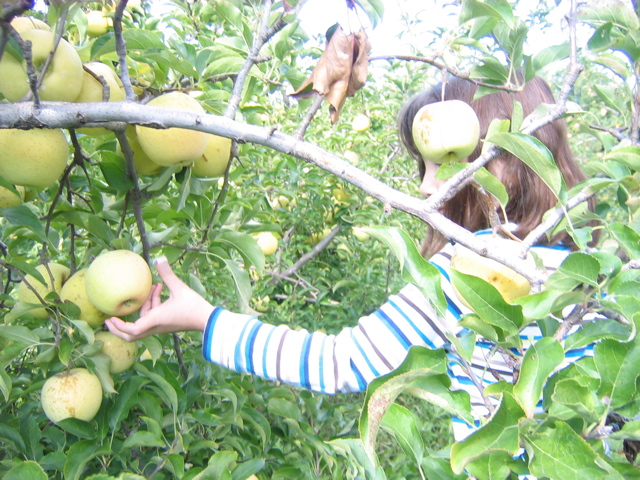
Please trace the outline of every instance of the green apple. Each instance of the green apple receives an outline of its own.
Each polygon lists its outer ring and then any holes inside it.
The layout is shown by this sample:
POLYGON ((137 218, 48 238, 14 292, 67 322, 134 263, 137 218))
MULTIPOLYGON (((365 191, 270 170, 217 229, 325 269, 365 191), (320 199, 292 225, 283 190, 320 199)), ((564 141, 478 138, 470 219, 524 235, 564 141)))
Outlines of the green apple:
POLYGON ((97 327, 101 325, 108 316, 96 308, 90 301, 86 292, 85 283, 87 268, 76 271, 63 285, 60 291, 60 299, 63 301, 71 301, 80 308, 80 314, 77 320, 83 320, 92 327, 97 327))
POLYGON ((317 244, 324 239, 331 233, 331 229, 329 228, 325 228, 320 232, 316 232, 311 234, 310 238, 310 242, 313 246, 317 244))
MULTIPOLYGON (((73 102, 80 92, 83 81, 83 71, 82 62, 75 48, 64 39, 60 40, 39 89, 39 95, 42 100, 53 101, 73 102)), ((29 90, 25 61, 17 59, 6 51, 0 62, 0 93, 11 102, 16 102, 25 97, 29 90)), ((39 73, 54 46, 55 36, 54 32, 40 29, 31 29, 21 33, 23 40, 32 42, 33 63, 39 73)))
POLYGON ((344 155, 345 159, 351 163, 351 164, 356 165, 358 164, 360 160, 360 156, 355 152, 351 150, 345 150, 344 155))
POLYGON ((371 124, 370 118, 364 114, 358 114, 353 118, 351 126, 354 131, 359 132, 365 132, 370 128, 371 124))
POLYGON ((460 100, 450 100, 428 104, 419 109, 413 120, 412 135, 416 147, 425 160, 438 164, 449 163, 463 160, 471 154, 478 144, 480 133, 480 127, 477 115, 470 105, 460 100))
MULTIPOLYGON (((157 129, 140 126, 136 126, 136 131, 141 147, 153 162, 161 166, 190 165, 203 155, 209 140, 209 134, 192 130, 175 128, 163 129, 157 129)), ((157 107, 178 109, 205 114, 205 110, 196 99, 182 92, 171 92, 159 96, 150 101, 147 105, 157 107)))
POLYGON ((352 232, 355 237, 360 241, 364 242, 370 239, 370 234, 366 232, 361 228, 363 227, 358 227, 354 226, 353 228, 352 226, 352 232))
POLYGON ((92 10, 86 14, 87 20, 87 35, 90 37, 96 37, 105 34, 113 24, 112 18, 108 17, 103 11, 96 10, 92 10))
POLYGON ((119 316, 125 316, 138 310, 147 298, 152 286, 152 276, 147 262, 139 255, 133 251, 121 249, 104 252, 94 259, 88 268, 85 278, 86 292, 92 304, 101 311, 108 315, 119 316))
POLYGON ((21 34, 28 30, 35 29, 39 29, 43 30, 50 31, 51 29, 46 23, 34 17, 20 16, 21 17, 16 17, 11 21, 11 25, 17 32, 21 34))
POLYGON ((20 186, 15 187, 18 194, 12 191, 7 188, 0 186, 0 208, 8 208, 16 206, 22 204, 24 200, 25 191, 24 187, 20 186))
POLYGON ((130 368, 136 362, 138 348, 136 342, 128 342, 107 331, 100 331, 95 334, 95 341, 99 341, 103 343, 100 352, 108 356, 110 359, 109 373, 113 374, 119 374, 130 368))
POLYGON ((348 201, 351 197, 351 196, 348 192, 341 188, 335 188, 333 189, 332 190, 332 195, 336 201, 336 203, 340 204, 348 201))
MULTIPOLYGON (((109 88, 108 102, 118 102, 125 99, 125 91, 121 80, 112 68, 101 62, 89 62, 84 64, 83 81, 81 90, 75 101, 76 103, 103 102, 103 85, 95 76, 103 78, 109 88)), ((104 128, 81 128, 77 130, 88 135, 106 135, 111 131, 104 128)))
MULTIPOLYGON (((35 268, 42 276, 46 283, 42 283, 31 275, 26 275, 25 279, 28 284, 44 299, 49 293, 54 291, 60 293, 63 285, 70 276, 70 269, 66 266, 55 263, 48 263, 51 276, 45 265, 40 265, 35 268), (52 282, 51 275, 54 281, 52 282)), ((41 303, 35 293, 27 286, 25 282, 21 282, 17 290, 18 301, 25 303, 37 304, 41 303)), ((33 317, 44 321, 48 316, 45 308, 37 308, 29 312, 33 317)))
POLYGON ((219 177, 224 174, 230 159, 231 147, 232 141, 228 138, 210 134, 208 137, 208 142, 205 150, 202 156, 198 157, 193 164, 192 169, 192 173, 197 176, 212 178, 219 177))
POLYGON ((266 256, 270 255, 276 252, 278 248, 278 239, 272 232, 266 231, 264 232, 260 232, 254 235, 254 237, 263 253, 266 256))
MULTIPOLYGON (((515 299, 529 294, 531 288, 528 279, 501 263, 480 255, 457 243, 451 259, 451 268, 465 274, 472 275, 482 279, 494 286, 509 304, 515 299)), ((520 244, 514 240, 498 237, 490 237, 486 239, 489 250, 518 255, 520 248, 520 244)), ((530 253, 525 260, 530 266, 535 267, 535 261, 530 253)), ((456 292, 460 300, 469 307, 468 303, 456 292)))
POLYGON ((30 130, 8 129, 0 129, 0 175, 11 184, 37 188, 45 188, 51 186, 60 178, 66 166, 70 151, 67 140, 62 130, 58 129, 34 129, 30 130))
MULTIPOLYGON (((153 162, 141 147, 137 136, 135 127, 131 125, 128 125, 125 130, 125 134, 128 140, 133 153, 134 166, 138 175, 157 175, 164 167, 161 166, 153 162)), ((117 151, 119 155, 123 156, 120 144, 118 144, 117 151)))
POLYGON ((84 368, 75 368, 68 371, 52 376, 45 381, 41 393, 41 403, 45 414, 53 423, 57 423, 67 418, 75 418, 89 422, 94 418, 101 406, 103 393, 101 383, 98 377, 84 368))

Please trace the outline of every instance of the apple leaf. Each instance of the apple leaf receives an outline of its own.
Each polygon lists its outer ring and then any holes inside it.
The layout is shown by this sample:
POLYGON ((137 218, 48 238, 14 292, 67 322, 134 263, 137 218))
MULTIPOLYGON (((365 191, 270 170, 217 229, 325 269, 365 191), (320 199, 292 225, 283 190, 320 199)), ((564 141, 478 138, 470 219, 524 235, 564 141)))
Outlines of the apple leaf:
POLYGON ((47 480, 49 477, 39 464, 34 461, 24 461, 14 466, 3 475, 3 480, 22 480, 26 479, 33 480, 47 480))
POLYGON ((589 444, 568 425, 561 421, 555 421, 552 428, 541 428, 537 431, 531 432, 523 432, 522 437, 530 457, 530 472, 537 478, 570 479, 578 480, 583 479, 607 478, 623 480, 620 475, 612 476, 606 476, 607 472, 598 466, 598 456, 589 444))
POLYGON ((304 98, 309 93, 310 89, 326 97, 331 106, 330 110, 331 120, 333 124, 337 123, 342 108, 347 97, 352 97, 356 91, 363 87, 366 82, 368 71, 368 57, 371 46, 364 30, 347 35, 339 25, 333 33, 327 43, 326 48, 308 79, 291 95, 295 98, 304 98))
POLYGON ((411 410, 397 404, 392 404, 385 414, 382 421, 382 427, 392 433, 407 456, 416 463, 419 469, 423 458, 424 450, 424 443, 417 426, 415 417, 411 410))
POLYGON ((500 180, 483 167, 477 170, 474 174, 474 178, 486 191, 497 199, 503 209, 505 208, 509 200, 509 196, 505 186, 500 181, 500 180))
POLYGON ((16 326, 0 325, 0 336, 14 342, 27 346, 35 345, 40 343, 39 337, 28 328, 23 326, 16 326))
POLYGON ((565 259, 559 267, 559 271, 568 276, 577 280, 581 283, 593 286, 597 286, 597 279, 600 269, 600 263, 594 258, 591 255, 579 252, 573 252, 565 259))
POLYGON ((637 367, 640 363, 640 342, 636 341, 627 343, 621 343, 616 340, 606 339, 594 345, 594 361, 601 378, 598 394, 601 399, 604 395, 610 398, 609 405, 614 409, 623 406, 634 399, 637 395, 636 383, 640 373, 637 367))
POLYGON ((451 268, 450 273, 455 288, 468 303, 478 316, 482 320, 503 330, 508 336, 517 334, 520 329, 524 326, 524 318, 522 314, 522 308, 518 305, 512 305, 506 302, 496 288, 487 282, 475 276, 464 274, 451 268))
POLYGON ((367 454, 373 463, 377 464, 375 449, 375 444, 378 431, 384 415, 399 394, 417 380, 427 376, 439 375, 446 376, 447 370, 446 353, 441 349, 435 350, 424 347, 414 346, 409 351, 405 359, 399 367, 388 374, 375 379, 368 385, 363 408, 360 416, 359 427, 360 434, 367 454))
POLYGON ((489 422, 463 440, 454 444, 451 449, 451 463, 454 473, 458 474, 462 473, 468 463, 488 453, 502 451, 514 456, 519 449, 519 419, 523 417, 524 413, 511 394, 505 392, 502 396, 502 400, 496 412, 489 422))
POLYGON ((441 287, 441 273, 434 265, 425 260, 418 250, 414 242, 406 232, 401 229, 392 227, 364 227, 360 230, 369 234, 383 243, 390 248, 400 263, 402 270, 402 279, 407 282, 415 284, 420 289, 436 312, 439 317, 445 317, 447 302, 441 287))
POLYGON ((6 372, 4 369, 0 369, 0 392, 3 396, 6 402, 8 402, 13 383, 10 376, 6 372))
POLYGON ((558 341, 551 337, 543 337, 530 347, 526 352, 522 362, 518 380, 514 387, 513 392, 514 396, 521 406, 528 417, 532 418, 537 404, 540 400, 546 380, 561 363, 564 359, 564 351, 562 346, 558 341))
POLYGON ((472 424, 474 420, 471 414, 471 406, 470 395, 465 390, 451 390, 451 382, 449 377, 445 375, 430 375, 432 376, 422 377, 412 382, 405 390, 406 393, 422 399, 472 424))
POLYGON ((464 0, 462 3, 462 9, 459 18, 459 23, 462 24, 477 17, 493 17, 501 22, 505 22, 510 27, 512 26, 514 19, 513 11, 511 6, 507 0, 489 0, 482 2, 475 0, 464 0))
POLYGON ((543 181, 551 190, 558 199, 564 201, 566 196, 566 188, 561 174, 554 161, 552 154, 546 146, 537 138, 519 133, 498 133, 486 139, 495 144, 519 158, 531 168, 543 181))

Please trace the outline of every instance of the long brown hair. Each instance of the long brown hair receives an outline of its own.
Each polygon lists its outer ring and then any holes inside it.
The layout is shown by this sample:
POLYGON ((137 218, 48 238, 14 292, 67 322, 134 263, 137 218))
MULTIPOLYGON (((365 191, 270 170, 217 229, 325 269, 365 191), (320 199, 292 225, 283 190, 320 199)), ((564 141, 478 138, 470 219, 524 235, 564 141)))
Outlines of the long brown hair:
MULTIPOLYGON (((444 87, 440 84, 411 98, 403 107, 398 118, 399 137, 411 156, 417 160, 421 180, 425 172, 424 161, 416 147, 412 135, 413 118, 422 106, 443 100, 458 99, 470 104, 479 118, 481 138, 485 137, 492 119, 511 119, 515 100, 522 105, 525 117, 542 103, 556 103, 551 90, 545 81, 537 77, 526 83, 522 91, 515 93, 499 91, 473 99, 478 87, 469 80, 453 77, 444 87)), ((518 228, 513 234, 522 239, 541 223, 543 214, 557 204, 557 199, 540 178, 523 161, 505 151, 501 156, 486 164, 487 169, 499 178, 507 189, 509 200, 505 210, 509 221, 515 223, 518 228)), ((549 148, 566 183, 567 188, 571 188, 587 178, 573 157, 568 141, 566 123, 560 119, 537 130, 534 135, 549 148)), ((473 185, 464 188, 453 198, 443 205, 441 213, 456 223, 473 232, 490 227, 488 216, 482 205, 481 194, 473 185)), ((422 249, 422 254, 428 258, 442 248, 446 240, 440 233, 429 227, 422 249)), ((545 237, 541 242, 550 245, 561 243, 574 247, 571 237, 564 232, 549 239, 545 237)), ((471 161, 480 155, 482 145, 480 141, 475 150, 467 159, 471 161)), ((588 205, 593 210, 596 201, 592 198, 588 205)))

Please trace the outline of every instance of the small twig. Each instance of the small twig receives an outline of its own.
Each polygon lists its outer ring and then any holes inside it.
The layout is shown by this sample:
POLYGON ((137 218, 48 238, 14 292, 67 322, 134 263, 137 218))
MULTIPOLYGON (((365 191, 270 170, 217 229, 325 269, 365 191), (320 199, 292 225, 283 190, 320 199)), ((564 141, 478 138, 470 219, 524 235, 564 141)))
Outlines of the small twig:
POLYGON ((317 94, 314 100, 310 106, 307 112, 303 118, 298 128, 293 135, 293 137, 302 140, 306 131, 314 117, 321 107, 325 97, 321 94, 317 94))
POLYGON ((132 86, 128 68, 126 42, 123 37, 122 20, 125 8, 127 4, 127 0, 120 0, 117 5, 113 19, 113 24, 116 48, 120 70, 120 76, 125 91, 126 99, 134 102, 137 98, 132 86))
MULTIPOLYGON (((133 188, 130 190, 131 196, 132 209, 135 217, 143 249, 143 258, 150 264, 150 248, 149 241, 142 213, 142 202, 141 193, 139 185, 139 181, 133 158, 133 152, 129 142, 123 130, 115 131, 116 137, 119 143, 125 159, 127 175, 133 182, 133 188)), ((123 0, 126 4, 126 0, 123 0)))
POLYGON ((558 341, 562 341, 574 326, 582 321, 586 312, 586 311, 582 305, 575 305, 571 312, 564 320, 552 337, 558 341))
MULTIPOLYGON (((341 227, 341 223, 338 223, 324 239, 314 246, 312 250, 304 255, 290 267, 281 273, 280 276, 285 277, 290 277, 299 270, 307 263, 314 258, 321 252, 322 252, 338 233, 341 227)), ((273 284, 278 284, 279 280, 275 277, 272 281, 273 284)))

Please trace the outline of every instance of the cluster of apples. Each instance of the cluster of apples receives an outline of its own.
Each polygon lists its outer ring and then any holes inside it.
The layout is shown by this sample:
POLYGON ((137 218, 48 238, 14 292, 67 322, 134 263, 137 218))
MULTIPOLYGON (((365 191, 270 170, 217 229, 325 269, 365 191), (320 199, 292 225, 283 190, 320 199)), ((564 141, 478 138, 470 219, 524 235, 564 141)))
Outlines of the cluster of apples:
MULTIPOLYGON (((41 265, 36 268, 45 281, 44 283, 29 274, 18 288, 18 301, 24 304, 40 304, 38 297, 44 299, 53 291, 57 292, 61 300, 74 303, 81 311, 76 319, 84 321, 92 327, 99 327, 108 316, 125 316, 138 310, 148 296, 152 283, 151 272, 143 257, 129 250, 115 250, 102 253, 86 268, 81 269, 72 274, 67 266, 55 263, 41 265), (27 282, 38 295, 29 288, 27 282)), ((96 415, 102 400, 102 389, 98 377, 84 368, 76 368, 50 377, 44 384, 41 395, 43 409, 50 421, 57 422, 70 417, 89 421, 96 415)), ((110 358, 109 373, 114 374, 122 373, 134 364, 137 356, 137 346, 135 342, 127 342, 106 331, 97 331, 94 340, 103 343, 99 351, 110 358)), ((48 315, 45 307, 36 307, 28 311, 34 318, 46 320, 48 315)))
MULTIPOLYGON (((24 196, 24 187, 39 189, 53 185, 64 172, 70 153, 68 141, 62 129, 0 129, 0 176, 15 187, 13 191, 0 186, 0 208, 7 208, 22 203, 24 196)), ((140 175, 156 175, 163 167, 192 165, 194 175, 205 177, 219 177, 225 172, 230 157, 231 139, 205 133, 181 129, 156 130, 151 128, 130 126, 126 132, 133 151, 136 169, 140 175)), ((116 102, 125 101, 125 91, 121 80, 111 66, 98 61, 83 63, 75 47, 65 39, 60 38, 37 93, 42 100, 80 103, 108 101, 116 102), (108 88, 108 97, 105 99, 103 82, 108 88)), ((40 72, 55 44, 55 33, 42 21, 29 17, 16 17, 11 24, 24 40, 31 42, 34 68, 40 72)), ((29 92, 26 61, 22 58, 16 58, 7 50, 0 61, 0 92, 9 102, 18 102, 25 98, 29 92)), ((182 92, 171 92, 152 99, 148 105, 205 113, 204 109, 194 97, 182 92)), ((105 135, 110 131, 103 128, 79 128, 80 132, 89 135, 105 135)))

